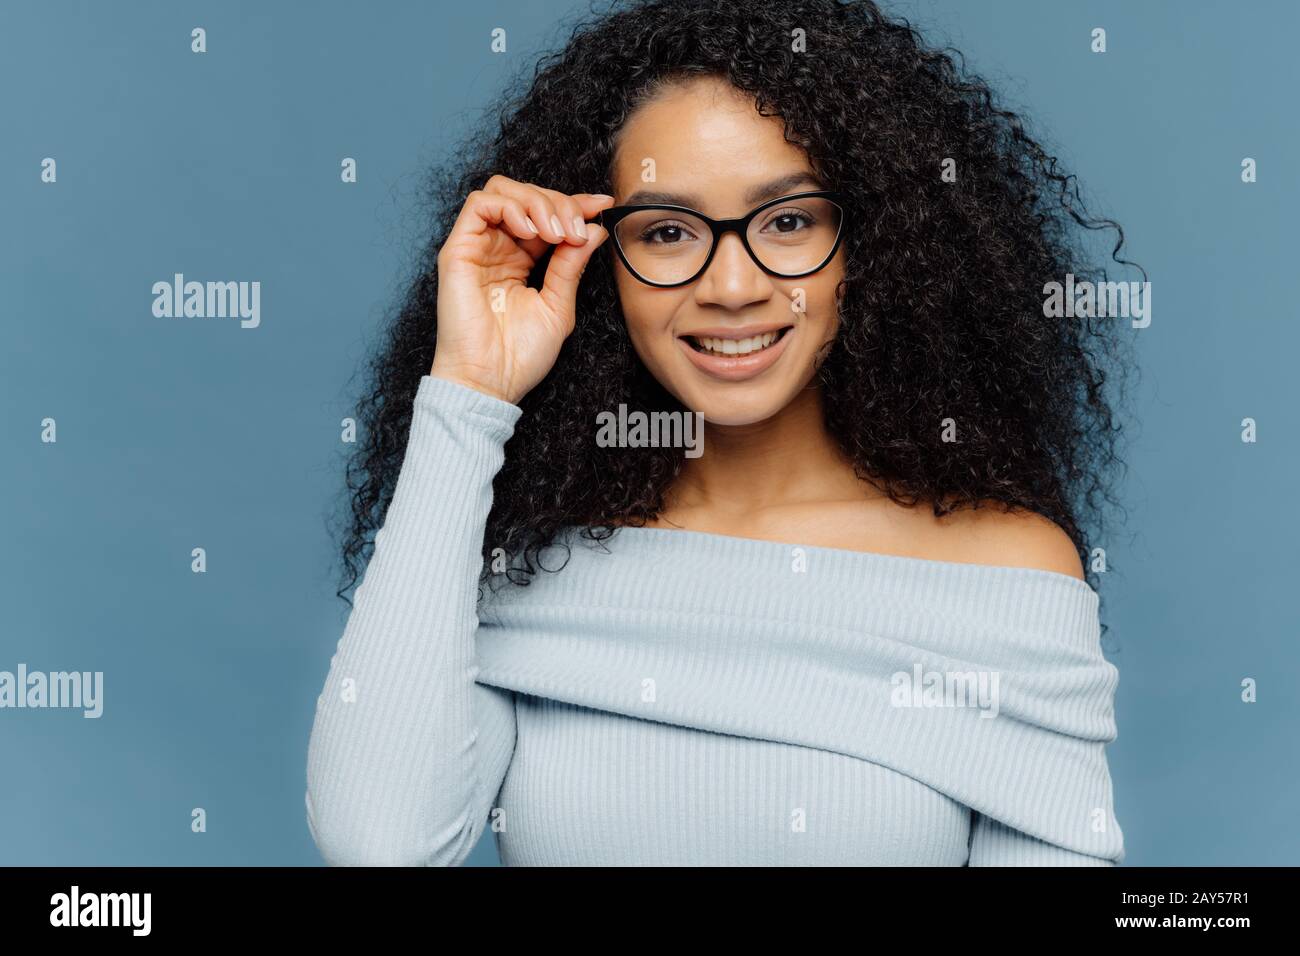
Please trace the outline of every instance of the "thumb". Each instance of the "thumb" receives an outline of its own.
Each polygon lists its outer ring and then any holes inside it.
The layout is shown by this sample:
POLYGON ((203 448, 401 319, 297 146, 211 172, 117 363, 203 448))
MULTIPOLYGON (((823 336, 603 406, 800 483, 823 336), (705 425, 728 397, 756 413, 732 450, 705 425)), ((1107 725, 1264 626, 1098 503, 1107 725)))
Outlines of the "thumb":
POLYGON ((569 323, 573 321, 577 292, 582 275, 596 249, 608 238, 608 231, 598 224, 588 222, 586 226, 589 240, 580 247, 566 243, 556 247, 549 262, 540 295, 547 304, 556 314, 564 316, 569 323))

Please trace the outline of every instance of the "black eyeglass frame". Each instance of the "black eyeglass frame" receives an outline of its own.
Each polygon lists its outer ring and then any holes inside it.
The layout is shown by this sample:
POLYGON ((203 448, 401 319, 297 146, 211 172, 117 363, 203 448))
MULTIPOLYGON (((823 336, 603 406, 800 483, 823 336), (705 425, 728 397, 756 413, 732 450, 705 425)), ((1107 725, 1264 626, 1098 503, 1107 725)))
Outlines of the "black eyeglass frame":
POLYGON ((830 262, 841 245, 849 216, 841 193, 833 190, 819 190, 786 195, 765 202, 742 217, 727 219, 714 219, 688 207, 668 204, 639 204, 615 206, 597 213, 597 222, 610 233, 610 239, 617 255, 632 276, 643 283, 658 288, 676 288, 693 282, 706 271, 716 253, 722 235, 730 231, 736 231, 750 257, 765 273, 780 278, 800 278, 818 272, 830 262), (618 222, 631 213, 647 210, 659 210, 686 213, 704 222, 711 230, 711 247, 701 266, 695 274, 684 280, 672 283, 658 283, 646 279, 631 265, 619 242, 616 227, 618 222), (763 211, 782 203, 808 198, 825 198, 833 202, 840 211, 840 223, 834 243, 825 258, 814 268, 793 274, 779 272, 768 267, 758 257, 748 241, 747 232, 750 222, 763 211))

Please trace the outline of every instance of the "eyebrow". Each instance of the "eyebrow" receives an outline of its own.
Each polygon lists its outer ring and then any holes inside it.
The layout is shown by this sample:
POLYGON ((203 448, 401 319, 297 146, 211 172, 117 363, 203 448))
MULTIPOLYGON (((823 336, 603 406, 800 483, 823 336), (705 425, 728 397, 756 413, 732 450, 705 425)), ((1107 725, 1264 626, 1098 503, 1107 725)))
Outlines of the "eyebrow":
MULTIPOLYGON (((752 204, 758 204, 766 200, 780 196, 800 186, 809 185, 816 189, 824 188, 823 183, 810 172, 799 172, 785 175, 750 188, 743 196, 744 202, 752 204)), ((691 193, 677 193, 649 190, 639 190, 628 196, 622 205, 638 205, 665 204, 685 206, 700 209, 704 204, 700 197, 691 193)))

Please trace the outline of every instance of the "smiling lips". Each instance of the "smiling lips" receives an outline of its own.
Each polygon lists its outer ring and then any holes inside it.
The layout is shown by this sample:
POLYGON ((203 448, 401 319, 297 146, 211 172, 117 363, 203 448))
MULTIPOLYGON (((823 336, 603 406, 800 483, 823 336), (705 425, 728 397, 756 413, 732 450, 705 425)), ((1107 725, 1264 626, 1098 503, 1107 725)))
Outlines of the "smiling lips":
POLYGON ((741 381, 757 375, 772 365, 783 351, 792 326, 774 328, 737 331, 722 329, 709 329, 690 334, 679 336, 678 340, 691 362, 704 373, 728 381, 741 381))
POLYGON ((745 355, 771 345, 779 336, 779 332, 773 331, 750 337, 736 339, 701 336, 691 336, 696 347, 703 351, 709 352, 716 355, 745 355))

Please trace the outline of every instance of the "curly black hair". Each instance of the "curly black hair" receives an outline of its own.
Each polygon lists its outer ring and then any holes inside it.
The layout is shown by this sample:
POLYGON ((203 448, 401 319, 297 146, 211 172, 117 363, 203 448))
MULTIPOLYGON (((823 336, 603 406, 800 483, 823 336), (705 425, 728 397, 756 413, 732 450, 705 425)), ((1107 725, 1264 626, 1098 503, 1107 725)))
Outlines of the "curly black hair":
MULTIPOLYGON (((358 580, 397 483, 420 379, 430 371, 436 344, 437 256, 467 195, 496 174, 569 193, 608 192, 615 135, 635 109, 668 83, 703 75, 724 78, 784 124, 785 138, 803 148, 820 177, 844 195, 853 226, 845 241, 844 296, 837 339, 819 371, 828 428, 857 470, 902 505, 931 504, 936 515, 993 502, 1042 514, 1070 534, 1093 582, 1088 531, 1101 532, 1114 492, 1121 427, 1114 403, 1128 370, 1116 318, 1047 318, 1043 305, 1046 282, 1106 278, 1085 253, 1087 230, 1115 229, 1114 262, 1125 239, 1117 223, 1087 215, 1076 180, 1029 134, 1020 116, 997 105, 986 83, 969 75, 958 51, 930 49, 907 21, 888 17, 870 0, 636 0, 614 3, 577 25, 561 51, 546 55, 459 155, 468 158, 434 167, 427 191, 436 220, 385 342, 369 366, 369 393, 358 405, 364 436, 346 470, 352 517, 343 547, 344 593, 358 580), (960 442, 944 442, 940 422, 956 418, 960 442), (955 162, 955 183, 940 176, 947 159, 955 162)), ((522 411, 497 478, 483 546, 485 581, 494 548, 512 556, 511 580, 524 585, 540 567, 539 552, 574 528, 595 541, 656 515, 683 461, 683 448, 600 448, 594 441, 596 414, 623 404, 645 410, 682 410, 641 364, 626 333, 607 247, 590 260, 576 300, 577 323, 550 374, 519 403, 522 411)), ((550 255, 538 262, 528 283, 539 288, 550 255)))

